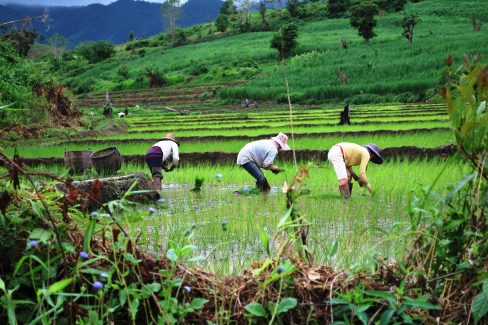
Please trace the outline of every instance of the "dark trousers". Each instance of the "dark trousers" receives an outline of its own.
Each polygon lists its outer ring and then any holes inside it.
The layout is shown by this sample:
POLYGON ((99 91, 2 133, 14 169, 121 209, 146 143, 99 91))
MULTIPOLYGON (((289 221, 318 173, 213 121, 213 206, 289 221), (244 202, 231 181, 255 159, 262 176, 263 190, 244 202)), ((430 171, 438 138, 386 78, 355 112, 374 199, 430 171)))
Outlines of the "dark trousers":
POLYGON ((241 166, 248 172, 248 173, 256 179, 256 187, 263 191, 268 191, 270 186, 266 178, 261 170, 257 165, 257 164, 253 162, 249 162, 241 166))

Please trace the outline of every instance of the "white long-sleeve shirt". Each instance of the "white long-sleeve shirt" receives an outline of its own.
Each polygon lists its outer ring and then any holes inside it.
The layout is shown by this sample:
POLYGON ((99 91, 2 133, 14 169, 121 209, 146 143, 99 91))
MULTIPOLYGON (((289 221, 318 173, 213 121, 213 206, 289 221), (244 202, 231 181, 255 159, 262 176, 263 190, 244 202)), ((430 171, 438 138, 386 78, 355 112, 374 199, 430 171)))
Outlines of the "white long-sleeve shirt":
POLYGON ((165 161, 170 157, 172 157, 173 161, 179 161, 179 150, 178 146, 174 141, 168 140, 162 140, 153 145, 158 147, 162 149, 161 150, 163 154, 163 161, 165 161))
POLYGON ((278 152, 274 140, 259 140, 257 141, 251 142, 245 145, 240 151, 237 158, 237 164, 243 165, 251 161, 255 162, 259 167, 264 168, 270 166, 273 162, 278 152))

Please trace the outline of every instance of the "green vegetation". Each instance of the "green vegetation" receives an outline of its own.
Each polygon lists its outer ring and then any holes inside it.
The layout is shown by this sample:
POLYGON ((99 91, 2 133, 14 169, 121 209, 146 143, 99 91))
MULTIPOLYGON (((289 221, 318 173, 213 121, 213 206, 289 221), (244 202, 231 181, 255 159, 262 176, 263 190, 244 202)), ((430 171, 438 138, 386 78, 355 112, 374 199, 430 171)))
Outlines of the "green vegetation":
POLYGON ((43 82, 44 78, 35 64, 18 56, 8 42, 0 40, 0 127, 3 129, 18 124, 28 124, 39 123, 45 120, 47 116, 47 112, 43 109, 45 105, 42 100, 34 95, 32 91, 32 87, 43 82))
MULTIPOLYGON (((293 103, 315 103, 349 100, 356 103, 391 102, 415 102, 431 99, 440 100, 436 97, 443 61, 450 54, 458 58, 468 52, 483 53, 487 50, 482 33, 473 32, 469 18, 471 12, 475 12, 480 16, 487 13, 487 8, 477 1, 463 0, 461 6, 458 2, 429 0, 407 4, 403 12, 391 13, 375 18, 378 22, 375 32, 378 36, 367 46, 350 26, 347 18, 299 22, 296 54, 286 62, 293 103), (415 42, 411 45, 403 39, 400 23, 406 15, 415 15, 420 22, 415 25, 415 42)), ((240 101, 247 97, 253 100, 285 100, 282 73, 277 65, 275 52, 269 47, 273 32, 256 32, 236 35, 220 34, 211 40, 164 50, 148 46, 140 49, 145 51, 144 57, 136 52, 119 49, 115 57, 95 65, 87 65, 75 59, 71 59, 63 63, 62 78, 73 89, 78 92, 144 88, 149 86, 149 79, 143 75, 143 67, 156 67, 167 76, 167 87, 219 84, 237 80, 247 81, 242 85, 222 88, 219 92, 220 97, 230 102, 240 101), (120 78, 116 70, 122 65, 127 66, 129 78, 120 78), (193 68, 195 66, 206 66, 202 73, 195 74, 193 68)), ((274 11, 266 10, 266 19, 271 20, 274 11)), ((262 20, 257 16, 251 19, 262 20)))
MULTIPOLYGON (((260 17, 228 7, 222 13, 229 22, 221 39, 175 48, 142 48, 118 49, 114 56, 94 65, 72 52, 59 65, 59 74, 77 73, 67 81, 82 93, 88 89, 105 90, 185 84, 189 87, 153 90, 181 100, 174 109, 157 104, 132 106, 124 119, 103 118, 99 93, 84 97, 84 122, 90 131, 50 140, 1 141, 0 168, 0 323, 86 323, 178 324, 183 323, 364 323, 461 323, 471 319, 481 324, 488 318, 488 282, 486 268, 488 241, 486 210, 488 194, 488 123, 486 105, 488 98, 488 68, 477 54, 463 59, 446 55, 467 49, 485 51, 486 45, 476 31, 464 35, 469 10, 488 10, 472 0, 456 7, 448 0, 409 3, 402 14, 389 13, 403 8, 405 0, 377 1, 381 11, 376 30, 361 34, 371 45, 365 45, 343 19, 316 21, 308 14, 313 6, 324 9, 323 4, 288 2, 288 10, 262 11, 260 17), (17 152, 24 157, 62 156, 65 150, 93 150, 117 145, 124 155, 143 154, 151 144, 167 132, 174 132, 181 141, 181 153, 224 151, 235 154, 246 142, 281 132, 288 133, 292 148, 325 150, 341 140, 377 144, 383 148, 415 145, 423 149, 454 143, 460 151, 451 157, 428 159, 386 159, 383 165, 370 164, 367 173, 373 189, 372 193, 355 184, 351 200, 342 200, 337 190, 337 177, 328 162, 283 162, 278 155, 276 163, 283 172, 277 175, 264 171, 273 189, 265 195, 253 191, 254 178, 236 164, 219 164, 215 158, 207 164, 184 161, 172 172, 165 173, 160 198, 132 204, 133 185, 121 199, 101 204, 103 190, 113 190, 97 181, 85 192, 74 186, 68 175, 66 167, 51 164, 28 168, 32 160, 7 157, 17 152), (349 99, 353 102, 408 101, 434 97, 438 82, 443 85, 435 101, 445 98, 446 105, 352 105, 352 126, 337 126, 340 109, 331 105, 283 107, 272 104, 255 110, 232 107, 232 101, 243 98, 285 100, 281 73, 269 44, 271 32, 228 34, 249 31, 255 19, 263 26, 294 22, 300 24, 297 55, 283 61, 290 80, 292 103, 349 99), (419 17, 415 42, 403 42, 414 34, 400 33, 399 20, 407 14, 419 17), (243 78, 248 82, 192 92, 192 85, 215 84, 243 78), (215 96, 217 92, 228 102, 205 100, 205 108, 182 109, 197 104, 195 97, 215 96), (236 46, 245 38, 247 54, 236 46), (57 191, 58 182, 64 183, 66 192, 57 191), (448 68, 441 66, 446 56, 448 68), (233 68, 231 60, 242 64, 233 68)), ((17 58, 9 49, 3 59, 12 68, 13 76, 0 86, 27 103, 28 75, 29 62, 17 58)), ((116 110, 130 99, 145 100, 153 91, 115 92, 116 110)), ((118 175, 148 171, 144 162, 124 164, 118 175)), ((176 29, 171 47, 187 37, 176 29)), ((81 180, 97 176, 94 171, 72 177, 81 180)), ((337 7, 328 14, 346 16, 347 11, 337 7)), ((0 70, 0 74, 9 78, 9 71, 0 70)))

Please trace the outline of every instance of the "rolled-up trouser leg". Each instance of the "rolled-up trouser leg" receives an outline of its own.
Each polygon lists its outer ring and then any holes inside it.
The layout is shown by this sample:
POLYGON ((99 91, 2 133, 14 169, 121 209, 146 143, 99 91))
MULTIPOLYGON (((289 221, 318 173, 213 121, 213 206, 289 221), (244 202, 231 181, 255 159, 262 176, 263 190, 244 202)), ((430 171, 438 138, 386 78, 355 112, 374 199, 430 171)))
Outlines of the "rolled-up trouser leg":
POLYGON ((344 184, 346 185, 341 185, 339 186, 339 190, 344 199, 349 199, 351 195, 349 188, 349 184, 344 184))
POLYGON ((253 162, 249 162, 241 166, 248 172, 248 173, 256 179, 256 187, 262 191, 266 192, 270 190, 270 186, 267 180, 261 170, 257 165, 257 164, 253 162))
POLYGON ((162 189, 161 185, 161 181, 163 178, 162 171, 162 167, 151 167, 151 171, 153 182, 153 190, 159 191, 162 189))

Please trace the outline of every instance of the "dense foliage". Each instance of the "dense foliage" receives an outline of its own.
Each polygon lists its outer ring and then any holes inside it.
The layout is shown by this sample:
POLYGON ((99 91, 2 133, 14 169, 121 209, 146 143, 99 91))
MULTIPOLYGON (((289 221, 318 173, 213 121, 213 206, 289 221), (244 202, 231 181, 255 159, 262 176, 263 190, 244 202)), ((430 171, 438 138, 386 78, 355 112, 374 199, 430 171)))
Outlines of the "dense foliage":
MULTIPOLYGON (((8 42, 4 41, 0 41, 0 106, 8 106, 0 108, 0 127, 4 128, 19 124, 28 124, 42 122, 46 116, 46 112, 42 109, 43 107, 42 101, 34 96, 32 90, 33 85, 40 83, 44 78, 39 71, 28 61, 21 57, 16 53, 8 42)), ((15 132, 10 135, 15 137, 15 132)))
POLYGON ((250 21, 251 31, 262 31, 239 33, 239 15, 235 12, 225 18, 218 32, 214 23, 195 26, 184 30, 177 44, 187 44, 176 48, 168 34, 142 40, 135 40, 121 47, 116 47, 116 53, 111 59, 91 66, 82 57, 66 54, 60 64, 59 73, 62 81, 77 93, 83 93, 91 91, 124 90, 149 87, 149 80, 143 73, 143 67, 158 67, 167 77, 166 87, 179 86, 217 85, 238 80, 247 81, 235 87, 224 87, 218 94, 229 102, 239 101, 248 96, 259 101, 285 99, 281 79, 276 69, 276 52, 268 46, 275 32, 292 21, 299 27, 296 47, 288 62, 290 89, 293 102, 308 103, 349 100, 355 103, 390 102, 415 102, 436 99, 436 89, 442 68, 438 56, 452 54, 459 57, 464 53, 473 52, 484 53, 487 49, 481 33, 473 32, 470 26, 469 13, 475 11, 482 15, 486 13, 486 7, 470 0, 463 0, 463 6, 458 6, 449 1, 427 1, 408 3, 402 13, 386 13, 376 16, 377 27, 372 31, 379 35, 366 46, 350 25, 349 19, 324 19, 322 15, 327 8, 323 2, 310 2, 305 4, 306 17, 300 20, 291 17, 286 9, 278 11, 266 9, 264 18, 257 12, 251 15, 250 21), (192 73, 193 60, 207 67, 206 72, 196 75, 192 73), (400 27, 403 17, 416 16, 415 27, 409 19, 407 27, 400 27), (122 80, 116 70, 122 65, 128 67, 126 76, 122 80), (414 42, 413 46, 406 44, 407 36, 414 42))
POLYGON ((363 37, 365 43, 369 43, 370 40, 377 35, 373 30, 376 26, 378 21, 373 17, 379 13, 378 6, 372 2, 366 2, 361 2, 353 6, 351 10, 351 16, 350 18, 351 26, 357 29, 359 35, 363 37))

